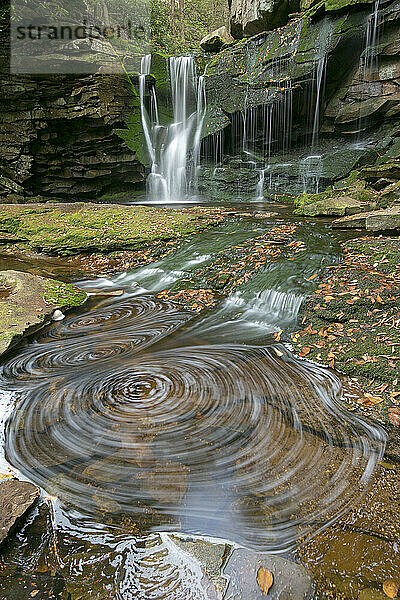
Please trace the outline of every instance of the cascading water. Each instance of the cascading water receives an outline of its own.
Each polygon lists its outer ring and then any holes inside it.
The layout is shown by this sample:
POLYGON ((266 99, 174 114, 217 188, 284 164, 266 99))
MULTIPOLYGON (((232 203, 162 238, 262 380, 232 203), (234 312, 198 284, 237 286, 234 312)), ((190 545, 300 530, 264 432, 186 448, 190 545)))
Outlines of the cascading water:
MULTIPOLYGON (((33 342, 5 361, 0 372, 0 401, 3 390, 15 395, 12 411, 6 410, 5 455, 10 464, 52 496, 52 558, 67 581, 72 597, 91 597, 93 590, 100 597, 122 600, 211 600, 221 596, 203 593, 204 570, 175 544, 171 531, 188 533, 194 546, 198 535, 216 538, 260 551, 285 552, 296 544, 298 537, 320 530, 358 503, 384 451, 385 433, 342 407, 340 381, 334 373, 292 355, 274 334, 293 328, 301 302, 326 256, 336 256, 336 244, 323 227, 316 230, 306 224, 308 250, 297 254, 295 260, 275 259, 213 311, 197 317, 154 293, 180 280, 192 279, 200 265, 212 265, 213 259, 249 241, 276 221, 245 219, 239 228, 236 220, 202 233, 157 263, 115 277, 108 285, 127 290, 123 298, 91 297, 90 305, 39 332, 33 342)), ((237 573, 238 598, 243 598, 242 573, 237 573)), ((80 283, 80 287, 99 287, 101 280, 80 283)))
MULTIPOLYGON (((149 155, 152 162, 155 160, 155 151, 153 142, 154 132, 154 127, 150 125, 148 116, 145 105, 146 77, 150 74, 151 64, 151 55, 147 55, 142 58, 141 65, 141 72, 139 76, 139 89, 141 108, 141 117, 143 130, 149 155)), ((156 95, 153 87, 153 93, 151 94, 153 111, 152 111, 156 116, 158 126, 158 111, 156 95)))
POLYGON ((327 55, 325 54, 317 60, 315 69, 316 73, 316 94, 314 113, 312 136, 312 142, 311 147, 313 151, 318 143, 319 134, 320 114, 322 95, 324 84, 324 80, 326 72, 327 55))
POLYGON ((320 182, 323 172, 323 168, 322 155, 315 155, 311 155, 300 161, 299 166, 299 178, 303 188, 303 193, 319 193, 320 182))
POLYGON ((159 120, 156 94, 153 86, 151 90, 151 107, 150 120, 145 105, 145 94, 146 76, 151 72, 151 54, 142 58, 141 73, 139 79, 142 123, 148 151, 151 161, 151 172, 148 178, 148 192, 151 200, 165 202, 185 200, 190 193, 195 191, 200 157, 200 149, 202 129, 205 114, 206 104, 205 84, 204 77, 198 77, 195 63, 193 57, 186 56, 178 57, 171 57, 169 62, 171 90, 173 107, 173 123, 165 127, 160 125, 159 120))
POLYGON ((362 104, 365 99, 368 85, 377 66, 376 48, 377 44, 379 20, 379 8, 380 0, 376 0, 374 4, 374 11, 368 16, 366 29, 364 38, 365 42, 364 51, 361 57, 359 69, 361 82, 360 113, 358 121, 358 130, 360 133, 365 126, 365 119, 362 113, 362 104))
POLYGON ((323 171, 322 155, 318 153, 321 107, 324 101, 326 72, 328 59, 328 50, 332 34, 331 25, 328 23, 328 28, 324 33, 321 40, 318 40, 318 56, 314 62, 314 68, 313 79, 311 89, 311 97, 309 103, 313 108, 309 115, 311 134, 311 141, 310 154, 299 162, 299 184, 302 185, 303 192, 318 193, 320 186, 320 181, 323 171))

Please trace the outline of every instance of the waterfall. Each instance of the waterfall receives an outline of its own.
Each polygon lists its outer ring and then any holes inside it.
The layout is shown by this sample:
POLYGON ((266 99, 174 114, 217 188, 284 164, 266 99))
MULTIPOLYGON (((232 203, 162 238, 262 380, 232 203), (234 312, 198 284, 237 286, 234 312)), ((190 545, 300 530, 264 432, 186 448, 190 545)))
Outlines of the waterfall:
POLYGON ((312 141, 311 148, 313 152, 317 144, 319 137, 320 114, 322 95, 324 84, 324 80, 326 72, 327 56, 325 53, 323 56, 316 61, 315 73, 316 85, 316 95, 314 113, 312 136, 312 141))
POLYGON ((195 63, 193 57, 184 56, 180 57, 171 57, 169 62, 171 90, 173 109, 173 122, 166 127, 160 126, 156 93, 153 86, 150 91, 151 103, 150 119, 145 106, 145 90, 146 76, 151 72, 151 54, 142 58, 141 71, 139 81, 142 123, 147 147, 151 163, 151 171, 147 183, 150 200, 164 202, 185 200, 188 194, 196 190, 200 155, 201 136, 206 107, 205 81, 203 77, 198 77, 195 63))
POLYGON ((264 200, 265 177, 265 173, 266 169, 261 169, 259 172, 259 180, 257 184, 256 193, 256 200, 264 200))
MULTIPOLYGON (((374 11, 368 16, 364 40, 364 51, 361 56, 359 70, 360 68, 361 84, 361 93, 360 102, 362 103, 365 99, 367 92, 368 84, 371 79, 372 73, 376 70, 377 66, 376 50, 379 21, 379 8, 380 0, 376 0, 374 4, 374 11)), ((360 107, 360 114, 358 120, 358 130, 360 133, 365 125, 360 107)))
POLYGON ((378 18, 379 4, 379 0, 375 0, 374 9, 373 13, 368 16, 367 26, 365 36, 365 49, 362 58, 362 62, 363 82, 365 83, 367 78, 368 72, 372 72, 375 66, 375 61, 376 57, 375 50, 377 43, 378 18))
POLYGON ((323 174, 323 170, 322 155, 310 155, 299 162, 299 178, 303 187, 303 193, 319 193, 320 180, 323 174))
POLYGON ((141 61, 141 72, 139 76, 139 89, 141 112, 142 125, 148 153, 153 164, 155 160, 155 152, 153 142, 153 133, 150 128, 149 120, 145 105, 146 77, 150 74, 151 62, 151 55, 145 55, 141 61))

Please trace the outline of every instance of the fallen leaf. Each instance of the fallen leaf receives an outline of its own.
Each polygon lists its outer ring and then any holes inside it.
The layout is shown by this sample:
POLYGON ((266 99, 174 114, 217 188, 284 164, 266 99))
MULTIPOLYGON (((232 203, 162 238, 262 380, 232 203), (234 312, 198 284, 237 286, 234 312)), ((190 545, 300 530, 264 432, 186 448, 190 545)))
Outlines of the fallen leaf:
POLYGON ((272 573, 263 567, 260 567, 257 574, 257 582, 259 586, 265 595, 267 595, 270 588, 272 587, 274 579, 272 573))
POLYGON ((388 411, 389 415, 389 420, 392 425, 399 427, 400 425, 400 407, 390 407, 388 411))
POLYGON ((304 346, 301 351, 300 356, 303 357, 307 356, 311 351, 311 348, 309 347, 304 346))
POLYGON ((386 595, 390 598, 396 598, 397 595, 399 590, 399 586, 395 581, 391 580, 388 580, 383 583, 383 590, 386 595))

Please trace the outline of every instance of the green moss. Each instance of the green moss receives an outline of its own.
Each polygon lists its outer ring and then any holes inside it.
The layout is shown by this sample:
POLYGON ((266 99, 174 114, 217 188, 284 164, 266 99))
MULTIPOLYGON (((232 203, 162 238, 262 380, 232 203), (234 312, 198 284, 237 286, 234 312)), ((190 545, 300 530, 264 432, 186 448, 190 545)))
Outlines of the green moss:
POLYGON ((342 10, 348 7, 360 4, 372 3, 375 0, 325 0, 324 5, 325 3, 325 10, 328 12, 333 11, 337 11, 342 10))
POLYGON ((303 208, 303 207, 328 198, 332 196, 331 188, 328 188, 328 190, 317 194, 313 194, 303 193, 296 197, 294 201, 294 205, 298 208, 303 208))
POLYGON ((353 184, 357 182, 359 177, 359 172, 355 170, 354 170, 350 172, 349 176, 335 183, 335 189, 342 189, 348 187, 353 184))
POLYGON ((10 217, 6 215, 0 215, 0 230, 5 232, 14 234, 18 231, 20 224, 20 219, 17 217, 10 217))
POLYGON ((115 132, 118 136, 124 140, 129 149, 136 153, 137 158, 142 165, 149 165, 149 159, 146 147, 141 119, 140 100, 139 96, 131 81, 132 92, 130 104, 131 110, 126 119, 127 129, 116 129, 115 132))
MULTIPOLYGON (((396 238, 362 238, 349 241, 345 244, 346 253, 344 262, 338 267, 330 266, 321 276, 318 288, 303 305, 300 317, 302 330, 293 335, 294 346, 310 359, 332 366, 339 371, 351 377, 361 377, 366 383, 366 390, 371 392, 384 384, 387 389, 386 396, 390 403, 390 392, 396 390, 396 385, 392 383, 400 377, 399 349, 400 345, 400 333, 396 324, 399 318, 398 299, 400 293, 397 274, 400 257, 400 241, 396 238)), ((380 404, 377 410, 382 413, 386 404, 380 404)))
POLYGON ((85 302, 87 295, 85 292, 71 285, 54 280, 46 280, 42 283, 45 290, 43 294, 44 300, 49 304, 69 308, 79 306, 85 302))
POLYGON ((179 210, 139 206, 104 205, 88 204, 58 204, 44 207, 40 205, 31 206, 28 215, 21 205, 0 205, 0 219, 15 218, 19 224, 15 234, 27 241, 15 243, 14 247, 23 250, 33 250, 55 255, 68 255, 86 251, 109 252, 113 250, 134 249, 145 245, 153 241, 165 239, 172 239, 197 231, 222 220, 221 212, 210 209, 187 209, 179 210))

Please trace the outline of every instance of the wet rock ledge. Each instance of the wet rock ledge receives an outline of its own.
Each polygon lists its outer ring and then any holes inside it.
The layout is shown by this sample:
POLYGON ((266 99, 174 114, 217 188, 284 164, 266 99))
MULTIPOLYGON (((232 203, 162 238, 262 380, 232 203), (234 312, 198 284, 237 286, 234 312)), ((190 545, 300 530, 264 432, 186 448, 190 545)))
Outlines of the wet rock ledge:
POLYGON ((0 484, 0 546, 10 533, 17 527, 21 520, 27 512, 38 500, 40 496, 40 489, 31 483, 14 480, 9 480, 0 484))

